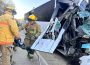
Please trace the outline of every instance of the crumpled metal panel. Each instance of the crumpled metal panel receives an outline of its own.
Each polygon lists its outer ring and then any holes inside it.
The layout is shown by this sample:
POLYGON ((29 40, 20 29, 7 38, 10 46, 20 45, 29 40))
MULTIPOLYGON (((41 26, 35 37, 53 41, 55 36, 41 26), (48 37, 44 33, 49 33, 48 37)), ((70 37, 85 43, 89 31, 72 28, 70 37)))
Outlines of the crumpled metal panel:
POLYGON ((38 42, 40 43, 37 43, 35 47, 33 48, 40 51, 49 52, 50 52, 51 49, 53 45, 54 41, 55 40, 49 39, 42 39, 38 42))

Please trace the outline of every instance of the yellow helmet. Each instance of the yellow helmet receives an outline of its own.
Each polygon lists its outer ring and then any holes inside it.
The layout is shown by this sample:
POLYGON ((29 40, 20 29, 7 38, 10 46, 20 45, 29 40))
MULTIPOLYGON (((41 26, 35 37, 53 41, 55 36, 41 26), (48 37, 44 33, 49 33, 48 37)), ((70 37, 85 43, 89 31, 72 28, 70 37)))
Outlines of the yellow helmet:
POLYGON ((28 18, 34 21, 37 20, 37 17, 33 14, 28 17, 28 18))

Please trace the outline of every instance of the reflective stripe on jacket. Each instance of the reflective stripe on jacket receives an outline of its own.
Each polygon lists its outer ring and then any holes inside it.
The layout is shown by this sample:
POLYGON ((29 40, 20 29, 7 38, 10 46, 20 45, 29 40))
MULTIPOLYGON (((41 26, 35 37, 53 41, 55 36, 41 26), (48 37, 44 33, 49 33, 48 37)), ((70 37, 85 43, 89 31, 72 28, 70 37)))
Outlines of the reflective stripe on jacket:
POLYGON ((14 20, 12 15, 10 14, 3 14, 5 15, 1 15, 0 18, 0 45, 5 44, 12 44, 14 42, 14 38, 15 36, 18 37, 19 36, 19 32, 18 27, 15 20, 14 20))

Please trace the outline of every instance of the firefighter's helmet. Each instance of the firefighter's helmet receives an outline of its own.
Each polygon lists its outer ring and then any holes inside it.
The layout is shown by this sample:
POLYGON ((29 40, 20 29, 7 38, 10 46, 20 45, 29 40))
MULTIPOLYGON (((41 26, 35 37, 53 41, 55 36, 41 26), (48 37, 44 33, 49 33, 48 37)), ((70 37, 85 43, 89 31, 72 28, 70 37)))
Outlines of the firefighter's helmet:
POLYGON ((28 15, 28 19, 32 19, 30 20, 35 21, 37 20, 37 17, 33 14, 29 16, 28 15))
POLYGON ((14 4, 7 4, 5 8, 5 10, 9 10, 7 9, 11 10, 13 15, 17 14, 16 13, 15 6, 14 4))

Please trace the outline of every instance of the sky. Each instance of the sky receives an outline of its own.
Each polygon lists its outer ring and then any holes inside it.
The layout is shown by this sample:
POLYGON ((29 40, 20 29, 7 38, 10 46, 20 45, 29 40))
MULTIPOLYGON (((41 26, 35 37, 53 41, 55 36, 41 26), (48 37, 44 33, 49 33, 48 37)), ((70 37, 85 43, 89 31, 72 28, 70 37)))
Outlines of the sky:
POLYGON ((16 7, 17 15, 16 13, 15 18, 20 19, 18 18, 23 18, 25 13, 26 13, 34 8, 35 8, 51 0, 13 0, 14 3, 16 7))
MULTIPOLYGON (((34 8, 35 8, 51 0, 13 0, 14 3, 16 7, 17 15, 16 13, 15 18, 19 19, 24 17, 24 14, 33 9, 34 8)), ((87 1, 89 0, 85 0, 87 1)))

